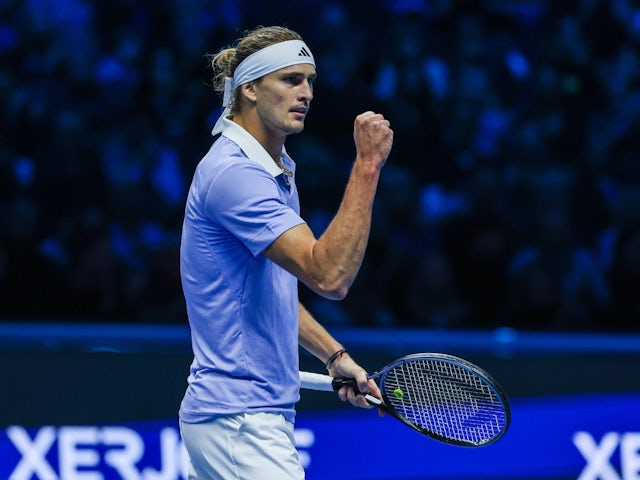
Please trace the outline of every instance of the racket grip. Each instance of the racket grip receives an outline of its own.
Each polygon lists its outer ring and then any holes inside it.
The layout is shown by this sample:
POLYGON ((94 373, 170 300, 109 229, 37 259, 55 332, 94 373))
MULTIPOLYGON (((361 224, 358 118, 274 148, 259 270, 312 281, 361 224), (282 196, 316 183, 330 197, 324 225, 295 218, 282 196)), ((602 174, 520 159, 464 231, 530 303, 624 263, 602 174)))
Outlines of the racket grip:
POLYGON ((375 397, 369 394, 365 394, 358 389, 356 380, 351 378, 333 378, 332 383, 333 390, 337 392, 342 386, 352 386, 354 389, 356 394, 363 395, 369 404, 382 410, 387 411, 386 405, 382 401, 375 397))
POLYGON ((340 390, 343 386, 349 386, 354 387, 356 393, 361 393, 357 387, 357 383, 355 379, 351 378, 334 378, 332 381, 332 386, 335 392, 340 390))

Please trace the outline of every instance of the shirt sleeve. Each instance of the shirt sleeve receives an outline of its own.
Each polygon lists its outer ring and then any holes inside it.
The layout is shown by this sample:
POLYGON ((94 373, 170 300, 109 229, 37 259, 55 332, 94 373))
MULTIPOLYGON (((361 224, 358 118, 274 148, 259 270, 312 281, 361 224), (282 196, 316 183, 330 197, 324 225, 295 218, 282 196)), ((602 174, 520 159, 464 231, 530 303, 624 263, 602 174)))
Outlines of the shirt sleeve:
POLYGON ((251 162, 238 161, 224 168, 212 181, 208 187, 205 198, 205 211, 207 216, 238 238, 250 251, 252 255, 257 256, 287 230, 304 222, 297 212, 283 201, 276 180, 260 166, 251 162))

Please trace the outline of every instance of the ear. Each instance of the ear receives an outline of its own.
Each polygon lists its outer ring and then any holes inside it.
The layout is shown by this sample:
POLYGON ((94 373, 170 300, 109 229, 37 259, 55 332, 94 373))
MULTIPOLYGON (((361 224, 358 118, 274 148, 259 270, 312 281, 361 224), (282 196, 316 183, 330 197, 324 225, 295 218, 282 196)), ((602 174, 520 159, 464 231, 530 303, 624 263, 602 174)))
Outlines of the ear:
POLYGON ((251 81, 240 86, 241 91, 241 95, 245 97, 248 100, 253 103, 256 101, 255 82, 251 81))

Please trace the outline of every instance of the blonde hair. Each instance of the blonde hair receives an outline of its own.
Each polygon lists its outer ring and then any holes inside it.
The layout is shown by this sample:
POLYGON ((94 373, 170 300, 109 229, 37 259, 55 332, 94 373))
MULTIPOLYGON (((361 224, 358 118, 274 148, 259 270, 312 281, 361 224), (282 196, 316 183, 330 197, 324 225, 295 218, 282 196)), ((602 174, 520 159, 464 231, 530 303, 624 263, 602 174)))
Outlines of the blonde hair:
MULTIPOLYGON (((225 85, 225 77, 233 77, 235 70, 242 61, 252 54, 268 46, 278 43, 291 40, 302 40, 302 37, 296 32, 285 27, 275 26, 266 27, 260 26, 255 29, 247 32, 246 31, 243 37, 236 41, 235 46, 227 47, 220 50, 217 54, 208 56, 210 60, 214 72, 213 79, 213 86, 215 91, 223 96, 225 85)), ((234 93, 231 111, 234 112, 238 104, 238 97, 239 93, 237 89, 234 93)))

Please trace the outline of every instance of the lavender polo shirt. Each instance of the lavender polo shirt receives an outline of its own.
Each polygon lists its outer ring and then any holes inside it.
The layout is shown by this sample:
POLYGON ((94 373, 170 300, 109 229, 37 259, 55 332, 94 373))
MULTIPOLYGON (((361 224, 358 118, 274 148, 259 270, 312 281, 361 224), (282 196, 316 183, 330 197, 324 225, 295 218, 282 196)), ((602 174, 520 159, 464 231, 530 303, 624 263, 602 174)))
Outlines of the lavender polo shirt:
MULTIPOLYGON (((292 177, 288 183, 279 168, 255 138, 234 122, 225 118, 222 134, 197 166, 187 199, 181 241, 181 277, 190 327, 194 358, 190 370, 187 389, 178 413, 182 421, 189 423, 206 421, 218 415, 248 412, 280 412, 293 420, 295 404, 299 398, 298 359, 298 279, 262 255, 263 250, 284 232, 301 223, 298 194, 292 177)), ((287 169, 295 172, 295 164, 283 149, 282 162, 287 169)))

